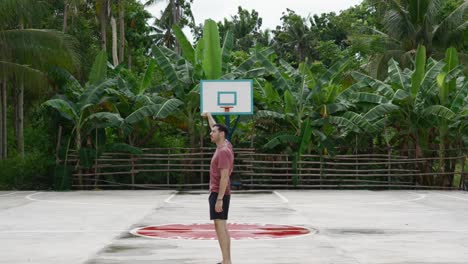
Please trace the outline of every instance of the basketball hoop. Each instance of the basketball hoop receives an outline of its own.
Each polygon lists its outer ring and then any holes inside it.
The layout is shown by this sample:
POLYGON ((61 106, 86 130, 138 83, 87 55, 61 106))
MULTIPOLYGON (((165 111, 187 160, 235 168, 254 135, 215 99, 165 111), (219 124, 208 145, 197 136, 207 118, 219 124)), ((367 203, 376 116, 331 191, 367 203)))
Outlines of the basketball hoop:
POLYGON ((221 106, 221 108, 224 108, 224 112, 229 112, 232 107, 233 109, 233 106, 221 106))

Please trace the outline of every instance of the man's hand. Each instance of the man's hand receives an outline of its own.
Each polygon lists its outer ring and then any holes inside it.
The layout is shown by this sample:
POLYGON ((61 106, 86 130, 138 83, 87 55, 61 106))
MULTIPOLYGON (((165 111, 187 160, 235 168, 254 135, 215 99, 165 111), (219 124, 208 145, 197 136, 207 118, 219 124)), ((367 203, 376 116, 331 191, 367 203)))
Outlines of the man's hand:
POLYGON ((215 210, 218 214, 219 213, 223 211, 223 201, 221 200, 217 200, 216 204, 215 205, 215 210))

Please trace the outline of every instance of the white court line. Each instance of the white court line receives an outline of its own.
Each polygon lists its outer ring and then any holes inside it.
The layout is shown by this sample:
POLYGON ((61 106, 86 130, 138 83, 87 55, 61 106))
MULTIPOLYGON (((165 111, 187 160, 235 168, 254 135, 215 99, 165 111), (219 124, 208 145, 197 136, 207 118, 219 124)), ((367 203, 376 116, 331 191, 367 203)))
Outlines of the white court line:
POLYGON ((277 195, 283 202, 284 203, 288 203, 289 201, 288 199, 277 191, 272 192, 277 195))
MULTIPOLYGON (((277 206, 281 206, 289 202, 287 198, 280 194, 280 193, 276 191, 272 192, 276 195, 281 199, 281 203, 263 203, 259 204, 259 207, 277 206)), ((164 201, 165 203, 172 204, 192 205, 200 205, 200 203, 198 202, 192 202, 194 203, 188 202, 172 202, 171 199, 175 197, 178 194, 176 193, 174 194, 173 194, 164 201)), ((237 201, 241 201, 243 200, 238 200, 232 199, 233 203, 231 206, 237 201)), ((253 201, 250 199, 248 199, 249 202, 253 201)))
POLYGON ((176 196, 176 193, 172 194, 172 195, 163 201, 166 203, 173 203, 175 202, 170 202, 171 199, 176 196))
POLYGON ((5 194, 1 194, 0 196, 6 196, 11 195, 17 193, 19 193, 19 191, 15 191, 17 192, 13 192, 5 194))
POLYGON ((396 204, 400 203, 411 202, 421 200, 426 198, 426 196, 425 194, 421 194, 412 192, 408 192, 408 193, 418 195, 418 197, 413 199, 403 200, 396 200, 384 202, 370 203, 364 203, 367 204, 372 204, 376 205, 383 204, 396 204))
POLYGON ((81 205, 87 205, 85 206, 96 205, 115 206, 116 204, 120 205, 133 206, 146 206, 157 205, 153 203, 143 204, 124 204, 119 202, 115 203, 94 203, 74 202, 66 201, 48 200, 44 200, 33 198, 33 196, 43 193, 44 192, 36 192, 34 193, 26 196, 25 199, 38 202, 44 202, 60 204, 64 204, 81 205))
POLYGON ((438 195, 444 196, 457 199, 468 201, 468 199, 455 196, 449 195, 444 194, 436 193, 438 195))
POLYGON ((13 234, 18 233, 106 233, 111 232, 113 233, 118 232, 123 233, 121 232, 126 232, 129 230, 3 230, 5 231, 0 231, 0 233, 4 234, 13 233, 13 234))

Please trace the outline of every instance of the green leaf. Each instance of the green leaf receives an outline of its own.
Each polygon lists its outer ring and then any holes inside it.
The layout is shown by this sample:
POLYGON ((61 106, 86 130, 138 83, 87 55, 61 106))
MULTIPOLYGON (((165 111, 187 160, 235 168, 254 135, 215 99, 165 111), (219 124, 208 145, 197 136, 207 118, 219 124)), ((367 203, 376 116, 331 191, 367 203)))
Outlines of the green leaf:
POLYGON ((389 100, 384 97, 380 95, 370 93, 360 92, 355 95, 355 99, 357 103, 364 103, 362 102, 369 103, 380 104, 389 102, 389 100))
POLYGON ((311 141, 312 129, 309 117, 304 123, 302 127, 301 136, 301 143, 299 148, 299 152, 300 154, 304 154, 309 145, 310 141, 311 141))
POLYGON ((162 70, 164 74, 167 79, 171 84, 171 85, 176 86, 180 84, 181 82, 178 77, 176 71, 171 63, 167 57, 166 57, 158 46, 153 46, 153 53, 155 56, 156 61, 159 66, 162 70))
POLYGON ((412 76, 411 89, 411 94, 415 97, 419 90, 423 79, 425 74, 426 58, 426 50, 424 46, 420 45, 417 50, 416 55, 415 69, 414 72, 412 76))
POLYGON ((78 105, 81 112, 86 108, 88 107, 99 103, 103 95, 106 90, 107 89, 117 85, 117 80, 113 79, 109 79, 97 85, 93 86, 88 86, 80 97, 78 105))
POLYGON ((177 99, 170 99, 162 104, 148 105, 142 107, 138 109, 129 115, 124 121, 128 124, 132 124, 140 121, 145 119, 146 117, 151 116, 154 118, 165 118, 171 114, 175 112, 178 107, 184 103, 177 99))
POLYGON ((352 73, 352 77, 356 80, 365 84, 372 88, 381 93, 388 98, 389 98, 393 97, 394 93, 394 92, 390 85, 386 84, 386 83, 379 80, 371 77, 362 73, 356 71, 352 73))
POLYGON ((111 127, 118 128, 122 125, 123 121, 123 118, 118 113, 102 112, 97 112, 99 113, 94 113, 87 117, 83 122, 83 126, 87 127, 89 131, 96 128, 102 128, 111 127))
POLYGON ((291 92, 288 90, 287 89, 284 93, 285 111, 286 114, 296 114, 297 112, 297 108, 296 101, 293 96, 291 92))
POLYGON ((344 112, 343 117, 347 119, 353 123, 357 125, 364 131, 368 133, 371 133, 376 131, 375 127, 366 119, 361 115, 357 113, 350 111, 349 111, 345 113, 344 112))
POLYGON ((141 81, 139 90, 138 94, 143 94, 150 85, 153 78, 154 71, 155 69, 156 63, 154 59, 150 59, 149 62, 148 66, 145 72, 145 74, 142 81, 141 81))
POLYGON ((223 69, 227 69, 228 62, 230 61, 230 54, 233 47, 233 43, 234 43, 233 39, 233 35, 230 30, 228 30, 225 35, 222 50, 222 57, 223 69))
POLYGON ((217 25, 213 20, 207 19, 204 26, 203 33, 204 48, 203 57, 203 61, 202 65, 207 79, 215 80, 221 78, 222 68, 222 56, 221 51, 219 34, 218 30, 217 25))
MULTIPOLYGON (((446 50, 445 63, 445 65, 443 69, 444 72, 448 73, 455 69, 459 64, 457 51, 455 48, 451 47, 446 50)), ((451 80, 448 85, 448 89, 450 93, 451 92, 455 90, 456 84, 456 80, 451 80)))
POLYGON ((395 105, 391 104, 382 104, 376 106, 367 112, 364 116, 364 118, 370 122, 387 114, 394 111, 399 110, 399 107, 395 105))
POLYGON ((62 99, 51 99, 43 103, 44 106, 48 106, 53 108, 57 110, 63 117, 74 122, 75 124, 76 120, 77 122, 78 116, 73 106, 68 102, 62 99))
POLYGON ((182 54, 186 60, 188 60, 193 66, 195 63, 195 51, 193 47, 186 37, 181 28, 176 24, 175 23, 172 27, 174 33, 178 42, 179 43, 182 50, 182 54))
POLYGON ((389 60, 388 65, 388 71, 391 82, 396 85, 396 89, 395 90, 399 89, 403 89, 407 86, 408 80, 407 76, 403 73, 399 66, 397 61, 396 62, 393 58, 389 60))
POLYGON ((284 144, 296 144, 300 142, 301 138, 297 136, 290 134, 286 134, 284 135, 280 135, 272 139, 262 147, 268 149, 272 149, 279 145, 284 144))
POLYGON ((398 89, 395 93, 392 99, 392 102, 396 100, 403 101, 401 100, 405 100, 411 97, 410 93, 402 89, 398 89))
POLYGON ((455 116, 455 112, 454 114, 451 110, 444 106, 440 105, 433 105, 426 108, 422 111, 423 116, 428 116, 432 115, 435 116, 449 120, 453 119, 455 116))
POLYGON ((106 51, 100 51, 96 57, 91 69, 89 77, 89 84, 91 85, 95 85, 100 83, 104 81, 107 77, 107 55, 106 51))
POLYGON ((292 90, 288 82, 284 77, 277 67, 263 54, 261 52, 257 52, 256 54, 256 58, 257 58, 259 63, 270 73, 275 77, 275 83, 276 88, 284 91, 285 90, 292 90))
POLYGON ((360 132, 360 128, 355 124, 346 118, 345 117, 337 116, 329 116, 328 119, 330 124, 334 124, 340 127, 342 127, 346 129, 347 130, 356 132, 356 133, 360 132))
POLYGON ((276 112, 267 110, 260 110, 255 113, 255 118, 260 119, 264 118, 269 119, 275 119, 273 118, 280 119, 284 119, 285 117, 285 115, 281 113, 276 112))
POLYGON ((448 73, 442 72, 438 74, 437 79, 437 85, 439 89, 439 99, 441 104, 444 105, 445 105, 447 100, 448 94, 448 87, 445 83, 445 81, 447 74, 448 73))

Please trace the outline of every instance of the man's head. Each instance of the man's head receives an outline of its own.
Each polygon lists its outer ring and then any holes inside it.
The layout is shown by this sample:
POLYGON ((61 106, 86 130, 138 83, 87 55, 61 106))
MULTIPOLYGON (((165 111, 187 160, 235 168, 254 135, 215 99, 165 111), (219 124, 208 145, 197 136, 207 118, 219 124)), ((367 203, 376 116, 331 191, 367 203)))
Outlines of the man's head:
POLYGON ((210 137, 212 142, 215 143, 223 143, 229 133, 229 130, 223 125, 218 123, 212 126, 214 127, 211 128, 210 137))

